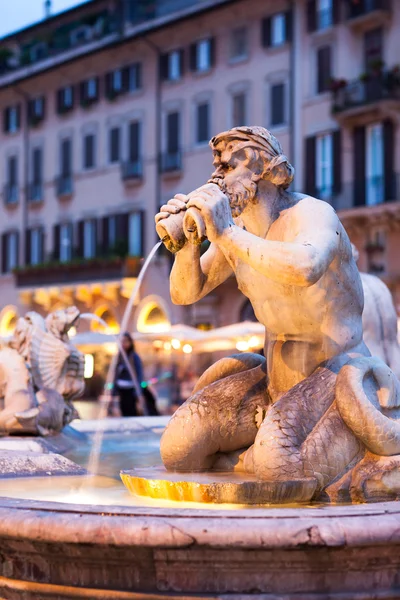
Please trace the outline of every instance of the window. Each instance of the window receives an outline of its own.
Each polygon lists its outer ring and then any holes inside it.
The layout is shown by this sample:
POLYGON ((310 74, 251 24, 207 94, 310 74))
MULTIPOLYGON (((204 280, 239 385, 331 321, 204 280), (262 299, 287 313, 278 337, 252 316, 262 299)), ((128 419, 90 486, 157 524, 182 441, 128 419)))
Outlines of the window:
POLYGON ((383 131, 382 123, 377 123, 371 125, 366 128, 366 205, 373 205, 378 204, 384 201, 384 154, 383 131))
POLYGON ((127 78, 127 88, 129 92, 133 92, 139 90, 141 87, 141 63, 137 63, 133 64, 126 68, 127 78))
POLYGON ((62 88, 57 91, 57 112, 60 114, 67 112, 73 108, 74 100, 73 86, 67 86, 62 88))
POLYGON ((80 101, 82 106, 84 107, 88 106, 92 104, 98 100, 99 92, 99 81, 97 77, 93 77, 81 83, 80 88, 80 101))
POLYGON ((109 248, 114 249, 116 245, 117 241, 117 216, 114 215, 107 218, 107 225, 108 229, 107 233, 108 239, 108 244, 109 248))
POLYGON ((272 17, 271 26, 271 46, 278 46, 284 44, 286 40, 286 34, 285 13, 278 13, 272 17))
POLYGON ((60 158, 59 173, 57 194, 60 196, 69 195, 72 193, 72 140, 69 138, 63 138, 60 143, 60 158))
POLYGON ((330 91, 331 82, 332 78, 331 57, 331 46, 323 46, 317 50, 317 94, 325 92, 330 91))
POLYGON ((231 34, 230 56, 233 61, 243 59, 247 57, 248 53, 248 31, 246 27, 238 27, 233 30, 231 34))
POLYGON ((18 161, 17 156, 8 156, 7 161, 7 174, 6 172, 7 182, 5 188, 5 200, 6 204, 13 204, 18 202, 18 161))
POLYGON ((72 224, 62 224, 59 228, 60 235, 58 252, 59 254, 59 258, 61 262, 70 262, 72 259, 72 224))
POLYGON ((292 32, 292 15, 290 11, 275 14, 262 20, 261 29, 262 45, 267 48, 280 46, 291 40, 292 32))
POLYGON ((64 177, 69 177, 72 172, 72 140, 69 138, 65 138, 61 140, 60 151, 60 174, 64 177))
POLYGON ((318 0, 317 11, 317 29, 321 30, 330 27, 333 23, 332 0, 318 0))
POLYGON ((84 135, 83 140, 83 169, 91 169, 95 167, 95 152, 96 138, 94 133, 89 133, 84 135))
POLYGON ((81 25, 75 29, 70 32, 70 41, 72 46, 76 46, 91 40, 92 36, 92 28, 88 25, 81 25))
POLYGON ((114 163, 119 162, 120 158, 120 127, 119 126, 113 127, 109 130, 109 162, 114 163))
POLYGON ((28 104, 28 117, 30 125, 35 125, 39 123, 44 118, 45 114, 45 100, 43 96, 30 100, 28 104))
POLYGON ((375 72, 382 68, 383 64, 383 28, 376 28, 366 32, 364 35, 364 60, 365 70, 375 72))
POLYGON ((200 72, 204 72, 208 71, 212 67, 213 59, 213 39, 209 38, 208 39, 204 39, 195 43, 190 46, 190 67, 192 71, 200 72))
POLYGON ((43 170, 43 151, 41 147, 37 147, 32 149, 32 177, 30 189, 29 200, 32 201, 40 201, 42 198, 43 170))
POLYGON ((112 75, 112 83, 113 89, 117 92, 123 91, 122 90, 122 72, 119 68, 118 70, 114 71, 112 75))
POLYGON ((91 220, 84 221, 83 228, 83 258, 88 259, 96 257, 96 221, 91 219, 91 220))
POLYGON ((129 125, 129 144, 128 151, 129 161, 132 163, 138 162, 140 158, 140 146, 141 126, 140 122, 131 122, 129 125))
POLYGON ((232 99, 232 127, 242 126, 246 125, 247 117, 247 108, 246 106, 247 102, 246 93, 244 92, 233 94, 232 99))
POLYGON ((163 170, 165 171, 174 170, 180 168, 180 113, 175 111, 167 114, 166 121, 166 152, 164 157, 163 170))
POLYGON ((19 261, 19 236, 18 232, 10 232, 3 235, 2 239, 3 243, 3 250, 2 267, 3 273, 9 273, 13 271, 18 265, 19 261))
POLYGON ((31 62, 34 63, 40 60, 47 58, 48 54, 48 47, 47 43, 43 42, 38 42, 32 46, 29 51, 29 54, 31 62))
POLYGON ((179 80, 183 74, 183 50, 175 50, 168 53, 164 54, 160 57, 160 75, 162 80, 175 81, 179 80))
POLYGON ((4 110, 4 133, 14 133, 18 131, 20 127, 20 105, 16 105, 8 107, 4 110))
POLYGON ((325 134, 327 135, 318 136, 316 142, 316 179, 317 193, 321 199, 327 199, 332 196, 333 186, 332 173, 333 175, 333 153, 332 134, 325 134))
POLYGON ((37 265, 43 263, 43 237, 44 237, 42 228, 35 228, 27 231, 27 264, 32 265, 37 265))
POLYGON ((196 108, 196 142, 201 143, 208 142, 210 137, 210 106, 208 102, 204 102, 198 104, 196 108))
POLYGON ((136 212, 129 215, 129 256, 143 256, 143 212, 136 212))
POLYGON ((285 105, 285 84, 283 83, 272 84, 270 89, 271 91, 270 105, 271 109, 271 126, 277 126, 285 124, 285 112, 286 114, 285 105))

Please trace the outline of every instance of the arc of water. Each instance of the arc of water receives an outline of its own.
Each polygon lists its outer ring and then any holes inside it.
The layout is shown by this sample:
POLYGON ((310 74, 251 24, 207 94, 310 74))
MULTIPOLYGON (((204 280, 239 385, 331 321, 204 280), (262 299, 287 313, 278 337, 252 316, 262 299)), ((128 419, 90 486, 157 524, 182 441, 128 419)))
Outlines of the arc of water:
MULTIPOLYGON (((122 337, 127 328, 133 307, 138 294, 146 272, 152 260, 163 241, 156 243, 148 255, 141 269, 124 312, 120 328, 120 332, 116 339, 119 350, 123 359, 126 364, 135 386, 138 390, 139 398, 142 399, 142 404, 144 404, 140 386, 138 384, 136 375, 133 370, 127 356, 122 347, 122 337)), ((102 404, 99 416, 99 419, 103 419, 107 416, 109 407, 112 397, 112 391, 118 355, 114 355, 109 368, 105 384, 105 400, 102 404)), ((88 462, 88 469, 89 473, 94 474, 97 472, 98 468, 100 453, 104 431, 98 428, 94 436, 93 443, 88 462)), ((96 315, 97 319, 107 326, 103 320, 96 315)))

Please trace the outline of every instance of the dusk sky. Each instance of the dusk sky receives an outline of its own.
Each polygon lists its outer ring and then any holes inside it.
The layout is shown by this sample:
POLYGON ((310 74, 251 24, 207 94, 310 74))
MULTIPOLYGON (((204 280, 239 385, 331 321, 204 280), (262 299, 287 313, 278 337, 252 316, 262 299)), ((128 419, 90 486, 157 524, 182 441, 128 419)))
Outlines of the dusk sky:
MULTIPOLYGON (((44 0, 0 0, 0 37, 24 27, 42 19, 44 15, 44 0)), ((52 14, 62 11, 80 4, 85 0, 52 0, 52 14)))

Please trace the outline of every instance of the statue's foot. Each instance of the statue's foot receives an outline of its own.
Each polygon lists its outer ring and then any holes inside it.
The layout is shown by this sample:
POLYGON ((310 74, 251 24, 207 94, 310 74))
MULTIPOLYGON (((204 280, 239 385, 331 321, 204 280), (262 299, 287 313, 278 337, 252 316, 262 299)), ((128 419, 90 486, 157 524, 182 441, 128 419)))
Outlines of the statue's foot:
POLYGON ((336 482, 327 487, 323 494, 325 498, 332 502, 373 502, 395 500, 400 499, 400 455, 387 457, 383 457, 367 452, 363 459, 357 464, 340 479, 336 482))

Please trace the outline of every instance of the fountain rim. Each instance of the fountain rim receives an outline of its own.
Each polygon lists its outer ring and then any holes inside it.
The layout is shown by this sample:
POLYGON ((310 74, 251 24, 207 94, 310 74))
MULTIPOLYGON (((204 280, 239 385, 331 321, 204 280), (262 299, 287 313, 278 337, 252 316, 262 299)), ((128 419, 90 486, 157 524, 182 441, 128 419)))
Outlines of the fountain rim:
POLYGON ((269 508, 213 511, 185 508, 114 507, 104 506, 73 505, 53 502, 12 499, 0 496, 0 538, 27 539, 44 542, 62 542, 76 544, 93 543, 101 545, 163 547, 186 547, 194 544, 208 547, 277 548, 294 548, 302 545, 315 546, 369 546, 373 544, 400 544, 400 505, 397 501, 343 506, 338 505, 299 509, 287 508, 269 508), (220 526, 223 517, 225 526, 220 526))

